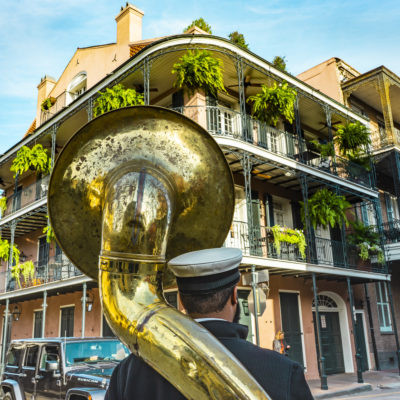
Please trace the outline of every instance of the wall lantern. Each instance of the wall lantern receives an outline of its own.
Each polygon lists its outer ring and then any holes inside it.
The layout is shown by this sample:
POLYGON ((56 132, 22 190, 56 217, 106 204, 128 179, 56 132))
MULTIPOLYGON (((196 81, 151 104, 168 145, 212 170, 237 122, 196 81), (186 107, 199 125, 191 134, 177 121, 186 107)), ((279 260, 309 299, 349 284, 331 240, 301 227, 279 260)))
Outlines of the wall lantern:
POLYGON ((21 315, 21 306, 20 306, 17 304, 16 304, 13 309, 12 313, 13 319, 14 321, 18 321, 21 315))
MULTIPOLYGON (((86 307, 86 311, 89 312, 92 310, 93 305, 94 301, 92 296, 88 293, 86 296, 85 301, 86 307)), ((84 298, 82 297, 81 299, 82 303, 84 302, 84 298)))

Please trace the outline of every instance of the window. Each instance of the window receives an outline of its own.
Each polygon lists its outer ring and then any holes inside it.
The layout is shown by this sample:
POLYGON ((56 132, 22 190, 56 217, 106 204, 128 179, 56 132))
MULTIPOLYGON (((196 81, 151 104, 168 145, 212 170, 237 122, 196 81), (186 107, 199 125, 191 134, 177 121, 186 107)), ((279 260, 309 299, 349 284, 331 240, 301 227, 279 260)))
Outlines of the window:
POLYGON ((42 353, 40 364, 40 369, 46 370, 46 363, 47 361, 52 362, 58 362, 60 361, 59 354, 59 350, 58 346, 52 346, 47 346, 43 348, 42 353))
POLYGON ((391 320, 390 313, 388 295, 386 284, 383 282, 376 282, 376 288, 377 304, 380 329, 381 332, 391 332, 392 330, 391 320))
POLYGON ((74 334, 74 308, 73 306, 71 307, 65 307, 61 309, 61 319, 60 336, 63 337, 72 337, 74 334))
POLYGON ((6 364, 9 366, 19 366, 19 364, 23 354, 23 348, 19 348, 13 347, 8 354, 6 364))
POLYGON ((40 309, 40 311, 35 311, 34 314, 34 332, 33 336, 34 338, 38 338, 42 337, 42 323, 43 313, 40 309))
POLYGON ((164 294, 165 298, 170 305, 176 308, 177 308, 178 304, 177 299, 177 291, 171 291, 167 292, 164 292, 164 294))
POLYGON ((86 72, 81 72, 73 78, 67 88, 67 105, 73 101, 81 95, 86 91, 87 83, 87 77, 86 72))
POLYGON ((27 351, 26 355, 25 362, 24 366, 28 367, 32 367, 35 368, 36 366, 37 359, 38 355, 38 351, 39 347, 37 346, 29 346, 28 348, 27 346, 27 351))

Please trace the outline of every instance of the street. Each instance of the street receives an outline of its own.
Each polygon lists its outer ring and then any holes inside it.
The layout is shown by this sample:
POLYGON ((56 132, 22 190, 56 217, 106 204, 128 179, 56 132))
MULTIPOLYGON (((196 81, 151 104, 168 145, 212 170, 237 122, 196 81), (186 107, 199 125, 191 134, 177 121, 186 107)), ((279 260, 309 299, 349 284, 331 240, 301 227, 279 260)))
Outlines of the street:
POLYGON ((347 400, 345 399, 353 400, 359 400, 357 399, 364 400, 370 400, 368 399, 381 400, 389 399, 391 400, 396 399, 400 399, 400 390, 399 388, 395 388, 393 389, 376 389, 372 391, 368 392, 355 394, 351 396, 347 396, 335 397, 331 398, 333 399, 347 400))

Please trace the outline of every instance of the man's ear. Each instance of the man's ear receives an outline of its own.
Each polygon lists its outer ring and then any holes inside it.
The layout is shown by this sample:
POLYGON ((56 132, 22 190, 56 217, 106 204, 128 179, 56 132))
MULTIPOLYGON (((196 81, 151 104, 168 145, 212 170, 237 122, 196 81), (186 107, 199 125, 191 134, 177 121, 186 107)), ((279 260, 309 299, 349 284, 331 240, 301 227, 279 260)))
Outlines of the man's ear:
POLYGON ((231 302, 233 306, 234 305, 238 303, 238 299, 237 284, 234 288, 231 298, 231 302))

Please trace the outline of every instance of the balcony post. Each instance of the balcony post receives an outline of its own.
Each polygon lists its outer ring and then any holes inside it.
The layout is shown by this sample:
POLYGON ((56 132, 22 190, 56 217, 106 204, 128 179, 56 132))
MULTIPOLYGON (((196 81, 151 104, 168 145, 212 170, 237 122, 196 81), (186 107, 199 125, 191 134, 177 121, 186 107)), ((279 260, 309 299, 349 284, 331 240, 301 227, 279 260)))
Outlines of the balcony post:
POLYGON ((14 191, 12 197, 13 197, 12 202, 12 212, 15 212, 16 210, 16 204, 17 194, 19 178, 19 172, 17 172, 15 178, 14 187, 14 191))
POLYGON ((377 225, 380 241, 381 248, 385 255, 384 262, 383 266, 384 272, 388 271, 388 266, 386 258, 385 249, 385 242, 384 237, 383 222, 380 204, 379 202, 379 198, 374 198, 372 201, 375 213, 377 225))
POLYGON ((151 64, 148 57, 146 57, 143 62, 143 69, 142 67, 144 82, 143 80, 144 96, 144 104, 149 106, 150 102, 150 72, 151 64))
POLYGON ((315 313, 313 313, 313 317, 315 329, 316 336, 317 356, 318 358, 319 372, 321 383, 321 390, 328 390, 328 386, 327 377, 325 370, 325 359, 323 355, 322 345, 321 338, 321 328, 320 321, 318 304, 318 300, 316 280, 316 275, 313 271, 312 276, 313 290, 315 309, 315 313))
POLYGON ((87 285, 85 281, 83 284, 82 309, 82 324, 81 331, 82 329, 81 336, 84 337, 85 335, 86 309, 86 303, 87 289, 87 285))
MULTIPOLYGON (((341 241, 342 245, 343 256, 344 266, 345 268, 349 268, 349 264, 347 248, 346 233, 346 226, 344 220, 341 227, 340 228, 341 241)), ((339 195, 341 195, 341 188, 338 186, 336 186, 336 193, 339 195)))
POLYGON ((10 275, 11 267, 13 266, 14 244, 15 232, 17 224, 18 219, 15 219, 11 221, 10 228, 10 232, 11 236, 10 239, 9 258, 7 264, 7 270, 5 282, 5 293, 7 290, 7 286, 10 280, 10 275))
MULTIPOLYGON (((326 123, 328 130, 329 141, 334 145, 332 130, 331 111, 331 107, 330 109, 329 105, 324 105, 324 110, 326 119, 326 123)), ((334 156, 332 157, 333 165, 333 171, 336 176, 337 174, 336 154, 336 151, 334 151, 334 156)))
POLYGON ((250 250, 250 254, 254 254, 256 248, 255 243, 253 218, 252 201, 251 181, 251 177, 252 163, 249 154, 244 153, 241 162, 243 169, 246 200, 247 218, 248 228, 249 242, 250 250))
POLYGON ((6 301, 3 323, 2 331, 1 356, 1 364, 0 375, 2 378, 4 371, 5 361, 5 357, 6 351, 8 326, 9 314, 9 298, 7 298, 6 301))
POLYGON ((392 161, 394 157, 393 174, 393 182, 397 199, 397 201, 399 209, 400 209, 400 158, 399 153, 395 150, 393 150, 392 161))
POLYGON ((380 364, 377 349, 376 342, 375 333, 372 315, 371 310, 370 298, 368 290, 368 284, 364 283, 364 289, 366 301, 368 317, 369 321, 369 326, 372 344, 374 356, 375 364, 377 370, 380 370, 380 364))
POLYGON ((384 118, 386 135, 387 137, 388 144, 398 144, 397 136, 395 138, 394 124, 393 119, 391 102, 390 97, 390 87, 391 83, 387 77, 381 73, 378 78, 378 90, 380 97, 382 109, 382 113, 384 118))
POLYGON ((45 336, 46 317, 47 303, 47 290, 44 290, 43 294, 42 313, 42 320, 41 333, 41 337, 44 338, 45 336))
POLYGON ((308 259, 307 261, 313 263, 317 261, 317 259, 314 244, 315 246, 315 237, 313 227, 310 225, 308 209, 308 188, 307 177, 305 174, 301 174, 300 177, 301 188, 304 206, 304 210, 305 230, 306 235, 308 259))
POLYGON ((298 145, 299 151, 299 160, 300 162, 304 162, 304 152, 306 151, 304 138, 303 137, 301 129, 301 124, 299 108, 299 94, 297 94, 296 99, 294 105, 295 125, 298 142, 299 146, 298 145))
POLYGON ((248 130, 247 120, 246 107, 245 89, 244 84, 243 66, 243 62, 242 57, 238 56, 236 61, 236 65, 238 80, 239 101, 242 130, 242 139, 248 142, 252 142, 250 133, 248 130))
POLYGON ((357 375, 357 382, 359 383, 363 383, 362 368, 362 354, 361 354, 359 345, 356 333, 356 325, 354 313, 354 304, 353 291, 351 285, 351 281, 350 277, 347 277, 347 283, 348 291, 350 306, 350 310, 352 325, 352 330, 354 342, 356 353, 357 375))
POLYGON ((400 376, 400 347, 398 334, 396 321, 394 304, 393 303, 393 299, 392 295, 391 286, 389 282, 385 281, 384 283, 386 286, 387 292, 389 296, 389 300, 390 306, 391 315, 393 331, 395 337, 396 347, 396 352, 398 364, 399 374, 400 376))
POLYGON ((93 96, 89 98, 86 106, 88 118, 88 122, 90 122, 93 118, 93 106, 94 102, 93 100, 93 96))

